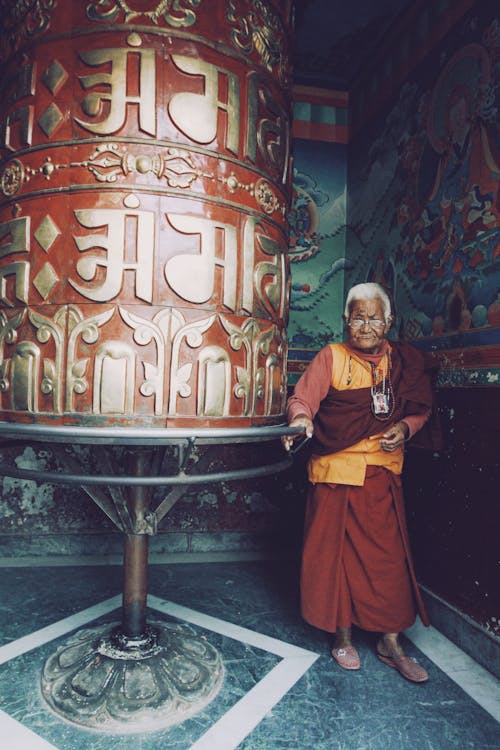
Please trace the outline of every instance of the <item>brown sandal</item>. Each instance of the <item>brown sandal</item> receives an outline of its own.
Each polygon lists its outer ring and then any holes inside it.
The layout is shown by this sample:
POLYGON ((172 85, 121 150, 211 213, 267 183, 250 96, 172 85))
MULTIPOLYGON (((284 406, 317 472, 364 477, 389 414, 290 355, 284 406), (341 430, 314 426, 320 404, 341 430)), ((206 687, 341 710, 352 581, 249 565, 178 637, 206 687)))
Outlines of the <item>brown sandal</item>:
POLYGON ((396 657, 389 657, 377 652, 377 656, 381 661, 389 666, 398 670, 403 677, 412 682, 417 683, 421 683, 426 682, 429 678, 427 671, 419 664, 415 658, 406 656, 396 657))
POLYGON ((359 654, 353 645, 342 648, 332 648, 331 653, 333 657, 339 666, 347 670, 359 670, 361 665, 359 654))

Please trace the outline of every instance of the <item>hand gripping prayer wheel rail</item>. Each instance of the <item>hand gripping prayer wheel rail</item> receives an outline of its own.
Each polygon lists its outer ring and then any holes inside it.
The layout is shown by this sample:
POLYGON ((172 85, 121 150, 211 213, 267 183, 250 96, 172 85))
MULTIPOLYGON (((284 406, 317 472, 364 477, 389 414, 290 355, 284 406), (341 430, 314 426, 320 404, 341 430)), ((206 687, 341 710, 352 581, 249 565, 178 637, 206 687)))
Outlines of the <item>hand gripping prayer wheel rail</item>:
POLYGON ((190 485, 261 477, 282 471, 292 464, 290 453, 269 464, 207 472, 214 458, 214 449, 228 445, 246 450, 250 444, 277 441, 281 436, 302 431, 285 425, 263 427, 178 429, 30 425, 0 422, 0 438, 11 444, 42 446, 45 452, 50 451, 62 471, 20 468, 14 464, 0 463, 0 474, 40 482, 80 485, 124 535, 123 592, 121 622, 98 624, 73 634, 47 659, 42 672, 42 694, 51 708, 66 720, 106 733, 128 733, 158 730, 183 721, 213 700, 222 686, 224 670, 220 652, 188 625, 174 621, 147 621, 147 581, 149 536, 155 535, 159 523, 190 485), (153 489, 170 485, 170 492, 153 507, 153 489), (165 472, 165 463, 178 470, 165 472), (89 472, 88 461, 98 470, 89 472))

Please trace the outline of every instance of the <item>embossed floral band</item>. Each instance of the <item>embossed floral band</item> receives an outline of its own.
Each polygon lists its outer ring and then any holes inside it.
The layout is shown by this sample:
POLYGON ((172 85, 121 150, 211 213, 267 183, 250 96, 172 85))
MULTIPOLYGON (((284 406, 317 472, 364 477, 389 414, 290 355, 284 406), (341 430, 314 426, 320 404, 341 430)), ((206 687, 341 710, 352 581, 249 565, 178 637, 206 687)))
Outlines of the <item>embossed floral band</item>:
POLYGON ((3 23, 0 52, 2 66, 0 196, 0 419, 58 424, 105 424, 167 426, 276 424, 283 419, 286 379, 286 324, 289 283, 286 218, 289 201, 289 2, 256 0, 82 0, 71 2, 13 0, 1 3, 3 23))

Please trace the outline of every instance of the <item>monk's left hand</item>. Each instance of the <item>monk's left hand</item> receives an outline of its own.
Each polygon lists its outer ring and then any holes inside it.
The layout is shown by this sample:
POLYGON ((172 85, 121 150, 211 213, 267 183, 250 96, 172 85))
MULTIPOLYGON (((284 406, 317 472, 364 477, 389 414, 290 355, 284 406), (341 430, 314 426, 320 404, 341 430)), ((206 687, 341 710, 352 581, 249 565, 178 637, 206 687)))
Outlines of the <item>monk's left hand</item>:
POLYGON ((392 452, 401 446, 409 436, 409 427, 405 422, 400 421, 389 428, 380 438, 380 445, 383 450, 388 452, 392 452))

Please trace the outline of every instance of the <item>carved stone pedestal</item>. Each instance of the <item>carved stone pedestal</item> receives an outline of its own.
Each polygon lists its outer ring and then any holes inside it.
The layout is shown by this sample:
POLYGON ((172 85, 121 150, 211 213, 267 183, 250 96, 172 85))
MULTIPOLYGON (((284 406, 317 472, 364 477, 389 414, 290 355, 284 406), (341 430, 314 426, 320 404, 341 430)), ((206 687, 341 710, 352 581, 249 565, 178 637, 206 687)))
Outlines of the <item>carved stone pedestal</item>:
POLYGON ((144 635, 137 637, 126 637, 120 625, 103 625, 82 630, 74 634, 46 661, 42 676, 42 694, 55 713, 70 721, 103 732, 113 733, 150 732, 181 722, 200 710, 216 696, 222 684, 224 672, 220 655, 203 637, 197 637, 192 628, 181 623, 153 621, 147 626, 144 635))
MULTIPOLYGON (((217 650, 185 624, 159 621, 147 623, 148 533, 138 531, 146 527, 150 512, 151 491, 148 486, 134 486, 125 494, 115 491, 113 497, 116 511, 120 505, 118 528, 124 533, 124 569, 122 622, 84 629, 74 634, 46 660, 41 679, 42 695, 52 709, 66 720, 103 732, 120 734, 161 729, 180 722, 199 711, 215 697, 222 685, 224 672, 221 658, 217 650)), ((131 468, 135 477, 148 477, 152 472, 155 450, 138 446, 133 451, 131 468)), ((152 523, 149 533, 157 526, 152 523)))

